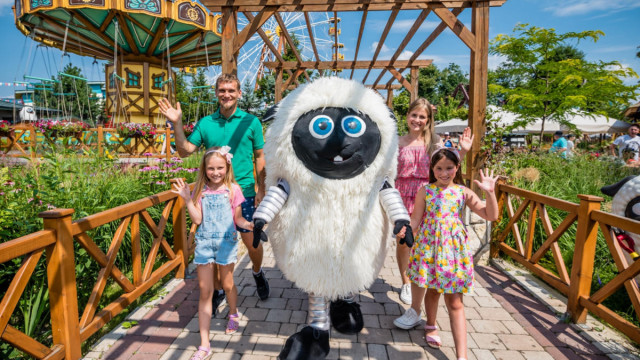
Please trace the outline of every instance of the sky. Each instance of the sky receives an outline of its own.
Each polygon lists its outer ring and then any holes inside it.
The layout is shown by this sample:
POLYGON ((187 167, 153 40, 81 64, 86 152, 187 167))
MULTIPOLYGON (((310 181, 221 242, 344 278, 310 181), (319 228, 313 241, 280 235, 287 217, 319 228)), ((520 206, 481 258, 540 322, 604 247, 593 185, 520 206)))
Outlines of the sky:
MULTIPOLYGON (((640 44, 640 0, 507 0, 503 6, 490 8, 490 40, 499 34, 512 34, 516 24, 524 23, 545 28, 554 28, 558 33, 601 30, 606 34, 596 43, 587 40, 572 44, 584 52, 589 61, 616 61, 640 74, 640 58, 636 57, 640 44)), ((0 32, 3 36, 3 59, 0 65, 0 83, 23 81, 23 75, 50 77, 70 61, 83 69, 83 75, 90 80, 104 80, 103 61, 93 65, 93 58, 76 56, 63 57, 58 49, 40 47, 16 29, 12 9, 13 0, 0 0, 0 32)), ((422 55, 420 59, 431 59, 439 67, 444 67, 451 63, 459 64, 467 74, 469 70, 469 49, 447 28, 422 55)), ((362 39, 358 59, 367 60, 372 58, 390 12, 370 12, 362 39)), ((401 11, 398 16, 378 56, 379 60, 389 59, 393 54, 418 15, 418 11, 401 11)), ((341 34, 340 41, 346 45, 341 51, 347 59, 352 59, 355 52, 361 13, 339 13, 341 34)), ((239 77, 247 79, 255 74, 259 57, 260 41, 256 39, 247 44, 240 53, 246 55, 239 65, 239 77)), ((402 54, 400 58, 408 59, 419 45, 439 23, 440 19, 432 12, 402 54)), ((329 26, 325 21, 329 15, 313 13, 315 20, 319 23, 315 29, 321 53, 330 54, 330 37, 326 33, 329 26)), ((2 85, 0 89, 0 97, 12 97, 15 87, 2 85)), ((469 28, 471 12, 468 8, 458 18, 469 28)), ((494 68, 500 64, 501 58, 490 54, 489 67, 494 68)), ((372 71, 366 83, 372 83, 377 77, 377 71, 372 71)), ((213 66, 207 73, 212 77, 221 70, 213 66)), ((367 71, 359 71, 353 76, 357 79, 362 79, 367 71)), ((638 79, 625 79, 628 84, 637 83, 638 79)), ((303 51, 303 56, 311 56, 309 51, 303 51)), ((292 28, 297 25, 297 21, 291 20, 292 28)), ((307 41, 301 36, 303 47, 307 41)), ((388 79, 388 73, 382 80, 388 79)))

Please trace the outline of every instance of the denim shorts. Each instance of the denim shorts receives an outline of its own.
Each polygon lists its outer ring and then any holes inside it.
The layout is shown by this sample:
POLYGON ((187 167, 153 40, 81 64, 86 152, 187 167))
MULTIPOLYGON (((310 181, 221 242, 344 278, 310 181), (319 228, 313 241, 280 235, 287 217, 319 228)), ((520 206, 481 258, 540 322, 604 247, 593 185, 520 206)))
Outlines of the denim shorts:
MULTIPOLYGON (((255 196, 253 197, 247 197, 243 203, 241 203, 242 215, 246 220, 251 222, 253 219, 253 215, 256 209, 255 204, 255 196)), ((239 232, 243 233, 247 233, 251 232, 251 230, 247 230, 236 226, 236 230, 239 232)))
POLYGON ((221 265, 228 265, 236 262, 237 260, 238 240, 236 231, 231 233, 206 233, 196 237, 196 247, 195 251, 194 264, 199 265, 204 265, 214 263, 221 265))

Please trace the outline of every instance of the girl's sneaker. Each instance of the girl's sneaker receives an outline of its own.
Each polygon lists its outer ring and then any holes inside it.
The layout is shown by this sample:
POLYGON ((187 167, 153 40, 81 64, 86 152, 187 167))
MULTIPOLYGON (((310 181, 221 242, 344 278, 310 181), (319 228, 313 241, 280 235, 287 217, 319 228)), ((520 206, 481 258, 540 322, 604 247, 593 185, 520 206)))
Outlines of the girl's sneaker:
POLYGON ((405 314, 398 318, 394 320, 393 324, 399 328, 407 330, 411 329, 420 324, 421 320, 420 314, 416 313, 416 311, 411 307, 406 310, 405 314))
POLYGON ((204 360, 208 358, 211 354, 211 350, 210 348, 206 348, 202 346, 199 346, 197 351, 193 354, 190 360, 204 360))
POLYGON ((235 333, 239 328, 239 313, 235 313, 237 314, 231 314, 230 313, 229 318, 225 332, 228 335, 235 333))

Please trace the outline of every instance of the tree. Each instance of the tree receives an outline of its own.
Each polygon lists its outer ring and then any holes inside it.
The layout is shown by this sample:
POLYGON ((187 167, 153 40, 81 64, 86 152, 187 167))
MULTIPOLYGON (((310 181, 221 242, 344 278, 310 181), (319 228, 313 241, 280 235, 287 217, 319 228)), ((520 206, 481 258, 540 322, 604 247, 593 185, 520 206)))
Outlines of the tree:
POLYGON ((253 89, 253 87, 249 81, 246 81, 242 89, 242 97, 238 101, 238 106, 243 110, 259 117, 263 116, 263 111, 260 109, 262 102, 258 97, 256 93, 253 89))
POLYGON ((514 35, 499 35, 490 42, 490 54, 500 55, 508 59, 490 77, 489 91, 495 96, 506 100, 504 107, 520 115, 523 120, 530 122, 537 118, 542 120, 541 137, 544 130, 544 125, 547 120, 554 121, 572 126, 567 120, 568 115, 578 110, 618 117, 629 101, 637 96, 638 86, 626 86, 621 78, 637 75, 632 69, 622 67, 618 62, 590 62, 585 60, 582 52, 568 45, 569 41, 591 40, 597 42, 604 33, 599 30, 559 34, 553 29, 547 29, 521 24, 514 27, 514 35))

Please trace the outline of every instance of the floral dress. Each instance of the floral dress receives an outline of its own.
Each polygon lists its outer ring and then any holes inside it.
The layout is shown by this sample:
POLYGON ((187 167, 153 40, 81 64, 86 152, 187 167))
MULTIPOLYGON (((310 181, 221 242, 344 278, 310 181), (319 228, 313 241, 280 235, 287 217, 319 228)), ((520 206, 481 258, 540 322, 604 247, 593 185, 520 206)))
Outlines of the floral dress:
POLYGON ((465 229, 461 219, 465 203, 463 186, 453 185, 443 189, 434 184, 426 184, 425 217, 420 227, 416 241, 411 250, 407 274, 411 281, 423 288, 432 288, 441 293, 467 293, 472 291, 473 283, 473 261, 465 229))
POLYGON ((415 146, 407 146, 399 148, 397 172, 397 178, 395 183, 395 187, 400 193, 404 204, 410 214, 413 212, 415 196, 419 188, 428 183, 429 177, 429 154, 427 153, 424 145, 419 145, 415 146))

